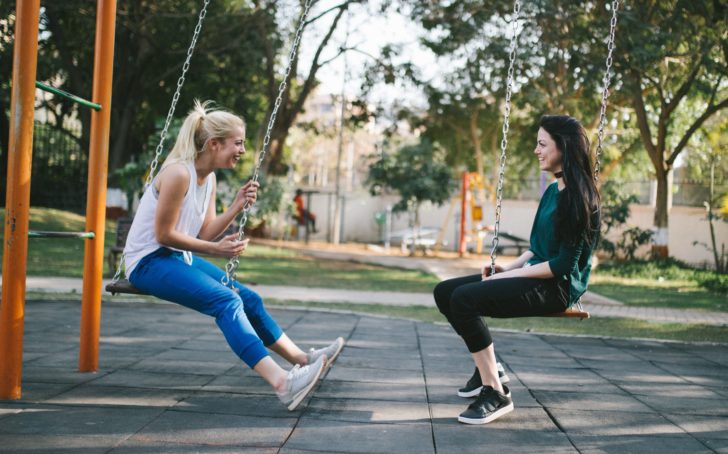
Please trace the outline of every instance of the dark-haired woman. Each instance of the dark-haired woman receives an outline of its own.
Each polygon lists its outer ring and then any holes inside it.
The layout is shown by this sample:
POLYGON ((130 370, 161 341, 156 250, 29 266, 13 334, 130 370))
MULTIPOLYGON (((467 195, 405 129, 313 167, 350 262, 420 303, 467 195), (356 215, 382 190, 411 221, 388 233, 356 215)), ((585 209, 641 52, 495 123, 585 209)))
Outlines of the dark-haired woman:
POLYGON ((540 121, 535 152, 540 169, 552 173, 556 180, 543 194, 532 227, 529 250, 504 267, 496 263, 495 274, 490 274, 490 264, 485 265, 481 274, 441 281, 433 291, 438 308, 463 339, 475 362, 476 371, 458 395, 471 396, 478 392, 476 400, 457 418, 460 422, 470 424, 486 424, 513 410, 513 404, 508 387, 502 384, 499 376, 492 338, 482 316, 501 318, 536 316, 563 311, 575 303, 586 290, 591 267, 591 256, 599 231, 599 194, 595 184, 588 140, 581 124, 573 118, 566 116, 544 116, 540 121))

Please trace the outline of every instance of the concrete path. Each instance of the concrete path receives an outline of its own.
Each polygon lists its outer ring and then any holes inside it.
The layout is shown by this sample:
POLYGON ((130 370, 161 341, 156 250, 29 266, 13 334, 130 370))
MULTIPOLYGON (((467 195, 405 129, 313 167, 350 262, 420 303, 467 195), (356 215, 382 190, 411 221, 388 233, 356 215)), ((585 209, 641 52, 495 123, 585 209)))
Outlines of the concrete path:
POLYGON ((240 363, 227 347, 213 320, 173 304, 105 301, 103 306, 99 372, 76 373, 80 303, 77 299, 66 301, 29 300, 26 306, 22 400, 0 402, 0 452, 67 453, 159 453, 163 452, 258 453, 482 453, 486 452, 617 453, 728 453, 728 350, 723 346, 617 340, 499 332, 495 334, 499 356, 510 377, 515 411, 486 426, 465 426, 455 420, 470 401, 455 394, 472 372, 472 362, 460 339, 445 325, 340 313, 273 309, 272 314, 301 347, 321 346, 341 334, 348 340, 346 348, 310 399, 294 412, 287 412, 264 382, 240 363))

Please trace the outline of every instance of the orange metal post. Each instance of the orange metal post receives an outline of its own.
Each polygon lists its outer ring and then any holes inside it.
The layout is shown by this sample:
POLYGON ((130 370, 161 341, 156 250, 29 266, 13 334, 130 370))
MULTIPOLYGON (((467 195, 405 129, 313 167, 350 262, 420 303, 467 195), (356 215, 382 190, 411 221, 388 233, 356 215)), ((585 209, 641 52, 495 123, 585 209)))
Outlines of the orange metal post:
POLYGON ((464 256, 467 248, 466 233, 466 220, 467 200, 469 188, 469 173, 464 170, 462 178, 461 206, 460 227, 460 233, 458 251, 460 257, 464 256))
POLYGON ((2 285, 2 298, 0 306, 0 399, 21 399, 22 355, 26 277, 31 168, 32 160, 32 144, 34 120, 34 105, 38 42, 40 0, 16 0, 16 22, 12 79, 6 201, 2 285))
POLYGON ((104 259, 105 214, 111 101, 115 28, 116 0, 97 0, 94 77, 92 101, 102 105, 102 110, 92 112, 91 121, 88 186, 86 218, 86 231, 92 231, 96 234, 94 239, 86 240, 84 259, 84 277, 81 313, 79 367, 80 372, 90 372, 98 370, 98 350, 100 330, 102 279, 104 259))

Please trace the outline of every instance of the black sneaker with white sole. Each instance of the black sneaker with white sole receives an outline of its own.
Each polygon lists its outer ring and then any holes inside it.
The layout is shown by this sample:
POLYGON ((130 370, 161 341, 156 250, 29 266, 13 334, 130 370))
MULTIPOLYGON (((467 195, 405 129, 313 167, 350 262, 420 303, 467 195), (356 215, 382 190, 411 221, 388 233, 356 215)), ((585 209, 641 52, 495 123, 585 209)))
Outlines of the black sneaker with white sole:
MULTIPOLYGON (((460 397, 467 398, 476 396, 480 393, 482 386, 482 381, 477 366, 473 374, 464 387, 458 390, 458 396, 460 397)), ((502 384, 507 384, 510 380, 503 367, 499 361, 497 364, 499 380, 502 384)))
POLYGON ((458 421, 467 424, 486 424, 512 411, 514 407, 508 388, 503 385, 504 393, 499 392, 489 386, 484 386, 475 401, 470 404, 467 410, 459 415, 458 421))

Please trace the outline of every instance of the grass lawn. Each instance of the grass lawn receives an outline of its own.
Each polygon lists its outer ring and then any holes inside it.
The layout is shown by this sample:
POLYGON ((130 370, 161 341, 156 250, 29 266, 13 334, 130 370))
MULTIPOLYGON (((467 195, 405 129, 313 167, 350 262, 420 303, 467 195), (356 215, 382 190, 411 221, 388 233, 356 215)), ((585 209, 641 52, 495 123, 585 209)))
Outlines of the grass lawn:
MULTIPOLYGON (((65 239, 29 238, 28 245, 27 275, 39 276, 83 277, 84 240, 78 239, 65 239)), ((70 231, 79 232, 85 230, 85 217, 70 212, 46 208, 31 208, 29 226, 30 230, 53 231, 70 231)), ((108 221, 106 225, 105 246, 107 250, 115 240, 115 221, 108 221)), ((5 219, 5 210, 0 208, 0 218, 5 219)), ((0 232, 0 239, 4 240, 4 227, 0 232)), ((105 269, 104 273, 108 274, 107 266, 104 262, 105 269)), ((0 258, 4 252, 0 249, 0 258)))
MULTIPOLYGON (((252 244, 240 259, 237 277, 242 283, 251 282, 262 284, 352 289, 415 292, 430 292, 438 281, 436 277, 425 272, 389 268, 363 264, 317 260, 286 249, 257 246, 252 244)), ((77 239, 29 239, 27 274, 33 276, 82 277, 83 269, 84 241, 77 239)), ((30 229, 49 231, 84 231, 85 217, 73 213, 45 208, 32 208, 30 219, 30 229)), ((108 221, 106 229, 105 244, 107 251, 115 240, 115 221, 108 221)), ((228 260, 213 258, 213 262, 223 267, 228 260)), ((104 276, 110 276, 115 270, 110 271, 104 260, 104 276)), ((4 234, 4 228, 0 233, 0 240, 4 234)), ((0 213, 4 220, 4 209, 0 213)), ((4 251, 0 247, 0 258, 4 251)))
POLYGON ((651 262, 637 262, 627 264, 601 265, 594 270, 590 279, 589 290, 633 306, 643 306, 716 311, 728 311, 728 294, 725 289, 725 277, 706 270, 687 269, 674 262, 659 263, 651 262))
MULTIPOLYGON (((388 268, 380 266, 340 261, 326 261, 309 257, 287 249, 258 246, 252 244, 240 259, 237 275, 239 281, 245 283, 253 282, 258 284, 332 288, 337 289, 415 292, 431 292, 439 280, 434 276, 426 272, 388 268)), ((226 260, 212 259, 214 263, 224 267, 226 260)))
MULTIPOLYGON (((610 317, 597 317, 586 320, 541 318, 498 319, 486 318, 488 327, 540 333, 573 334, 625 338, 642 338, 696 342, 711 342, 728 343, 728 331, 725 327, 693 324, 667 323, 655 323, 639 320, 610 317)), ((367 314, 401 317, 430 322, 446 322, 443 316, 434 307, 418 306, 400 307, 349 303, 305 302, 268 299, 266 304, 284 307, 300 307, 349 311, 367 314)))

